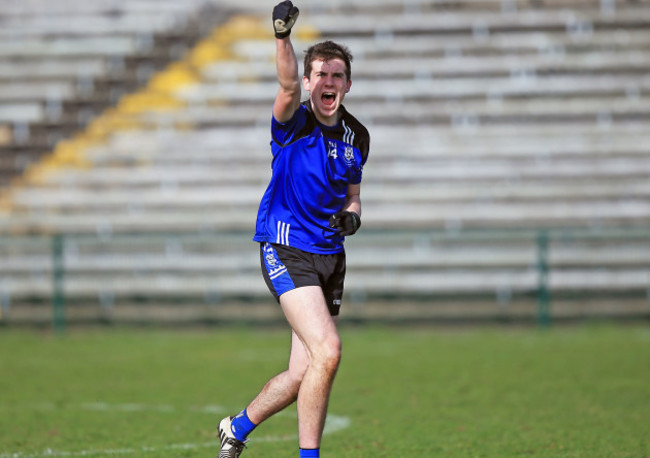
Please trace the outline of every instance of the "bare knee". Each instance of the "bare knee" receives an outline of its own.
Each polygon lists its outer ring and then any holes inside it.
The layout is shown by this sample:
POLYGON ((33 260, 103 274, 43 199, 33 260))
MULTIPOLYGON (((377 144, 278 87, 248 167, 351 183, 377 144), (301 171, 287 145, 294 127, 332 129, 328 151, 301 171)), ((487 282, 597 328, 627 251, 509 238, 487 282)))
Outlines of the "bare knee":
POLYGON ((317 346, 318 348, 313 352, 312 357, 313 359, 312 364, 322 369, 325 374, 333 376, 336 372, 340 363, 341 357, 341 342, 338 335, 334 335, 327 338, 317 346))
POLYGON ((287 372, 289 388, 297 394, 303 379, 306 373, 309 368, 315 369, 322 373, 325 377, 333 377, 337 370, 341 359, 341 342, 339 336, 336 334, 325 339, 312 347, 309 358, 298 361, 292 361, 287 372))

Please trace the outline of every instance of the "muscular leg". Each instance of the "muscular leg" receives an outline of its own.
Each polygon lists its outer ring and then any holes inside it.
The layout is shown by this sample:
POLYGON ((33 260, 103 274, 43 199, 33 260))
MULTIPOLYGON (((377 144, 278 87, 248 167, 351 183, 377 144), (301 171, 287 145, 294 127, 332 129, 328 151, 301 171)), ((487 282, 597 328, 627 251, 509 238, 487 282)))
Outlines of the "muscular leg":
POLYGON ((304 449, 319 448, 325 421, 331 388, 340 362, 341 344, 335 322, 330 314, 320 287, 310 286, 292 290, 282 295, 280 301, 285 315, 295 334, 302 343, 309 361, 298 390, 297 403, 299 430, 299 446, 304 449))
POLYGON ((277 375, 267 382, 258 395, 247 407, 247 413, 250 420, 257 425, 294 402, 298 400, 299 442, 301 448, 319 448, 327 411, 329 396, 340 359, 341 346, 334 318, 329 314, 321 288, 313 286, 296 288, 282 295, 280 301, 286 317, 292 328, 291 350, 288 370, 277 375))

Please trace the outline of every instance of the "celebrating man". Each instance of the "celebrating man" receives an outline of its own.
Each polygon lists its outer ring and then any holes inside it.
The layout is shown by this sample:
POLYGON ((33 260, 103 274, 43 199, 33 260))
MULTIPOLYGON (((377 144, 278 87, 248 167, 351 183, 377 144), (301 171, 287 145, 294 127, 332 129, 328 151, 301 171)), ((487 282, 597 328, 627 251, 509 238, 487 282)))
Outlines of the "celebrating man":
POLYGON ((263 276, 271 292, 279 303, 292 330, 292 337, 288 369, 270 379, 248 406, 237 415, 224 418, 219 424, 220 458, 239 457, 250 432, 266 419, 297 401, 300 457, 319 457, 322 436, 330 393, 341 356, 341 343, 337 328, 337 317, 340 311, 346 267, 344 239, 358 230, 361 223, 360 183, 369 148, 369 134, 365 127, 345 110, 342 103, 351 86, 351 54, 346 47, 327 41, 310 46, 305 55, 303 77, 299 79, 297 59, 289 36, 300 11, 288 0, 274 7, 273 19, 276 41, 276 62, 279 87, 272 110, 272 177, 260 203, 254 240, 259 242, 263 276), (308 100, 301 102, 301 85, 309 94, 308 100))

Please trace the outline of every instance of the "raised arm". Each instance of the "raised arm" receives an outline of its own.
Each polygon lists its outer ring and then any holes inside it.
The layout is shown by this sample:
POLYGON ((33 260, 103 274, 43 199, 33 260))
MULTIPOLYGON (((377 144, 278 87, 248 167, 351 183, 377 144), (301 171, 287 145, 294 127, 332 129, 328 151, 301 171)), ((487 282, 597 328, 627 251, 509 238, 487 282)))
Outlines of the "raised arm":
POLYGON ((301 91, 297 60, 290 37, 291 28, 299 15, 299 11, 291 1, 287 0, 277 4, 273 11, 273 22, 276 40, 276 64, 279 87, 273 107, 273 115, 278 122, 286 122, 293 116, 300 103, 301 91))

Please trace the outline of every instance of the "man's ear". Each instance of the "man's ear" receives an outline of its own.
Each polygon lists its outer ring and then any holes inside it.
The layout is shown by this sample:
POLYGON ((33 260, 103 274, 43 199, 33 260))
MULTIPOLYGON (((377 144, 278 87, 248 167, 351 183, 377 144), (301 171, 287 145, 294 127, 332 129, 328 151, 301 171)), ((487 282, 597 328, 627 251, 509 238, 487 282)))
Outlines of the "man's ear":
POLYGON ((310 81, 308 77, 304 76, 302 78, 302 83, 304 90, 309 92, 310 90, 310 81))
POLYGON ((350 91, 352 83, 352 80, 348 80, 346 86, 345 94, 346 92, 346 94, 350 91))

